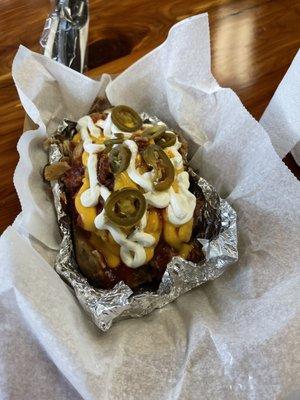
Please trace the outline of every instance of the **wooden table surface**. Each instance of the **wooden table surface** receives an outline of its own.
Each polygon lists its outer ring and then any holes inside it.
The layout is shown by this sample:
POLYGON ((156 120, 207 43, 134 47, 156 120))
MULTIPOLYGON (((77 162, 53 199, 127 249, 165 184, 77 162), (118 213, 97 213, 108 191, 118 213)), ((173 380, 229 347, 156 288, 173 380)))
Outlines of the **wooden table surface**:
MULTIPOLYGON (((94 78, 103 72, 118 73, 162 42, 173 24, 189 16, 204 12, 209 12, 211 33, 213 73, 221 85, 235 90, 245 105, 255 118, 259 119, 300 46, 300 0, 243 0, 237 1, 218 0, 90 0, 90 24, 88 74, 94 78)), ((24 120, 24 112, 20 104, 11 76, 11 64, 18 45, 22 44, 35 51, 40 51, 39 40, 50 5, 49 0, 0 0, 0 115, 1 119, 0 132, 0 233, 12 222, 21 209, 12 181, 13 173, 18 160, 16 145, 22 131, 24 120)), ((296 175, 300 176, 299 170, 289 155, 286 162, 296 175)))

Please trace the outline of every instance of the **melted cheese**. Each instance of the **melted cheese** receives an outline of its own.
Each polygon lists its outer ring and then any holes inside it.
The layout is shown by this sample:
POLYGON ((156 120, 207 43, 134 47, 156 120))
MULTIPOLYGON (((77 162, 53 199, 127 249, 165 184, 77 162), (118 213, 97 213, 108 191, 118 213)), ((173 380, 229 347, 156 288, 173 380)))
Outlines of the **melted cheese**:
POLYGON ((169 147, 165 149, 165 152, 168 157, 171 158, 173 157, 173 153, 170 147, 169 147))
MULTIPOLYGON (((172 164, 173 164, 175 169, 182 169, 183 167, 183 160, 181 155, 178 150, 181 148, 181 143, 178 139, 178 137, 176 137, 176 141, 174 145, 166 148, 165 151, 168 156, 171 160, 172 164)), ((170 131, 166 131, 171 133, 173 133, 170 131)))
POLYGON ((82 162, 83 166, 85 166, 86 168, 87 164, 89 155, 90 154, 84 151, 82 154, 82 162))
MULTIPOLYGON (((153 191, 152 176, 138 151, 136 143, 131 140, 125 140, 124 144, 131 150, 131 158, 128 170, 115 175, 114 191, 127 187, 136 188, 140 186, 146 191, 145 196, 148 204, 160 208, 165 208, 163 223, 160 217, 160 211, 152 209, 146 213, 139 227, 131 234, 116 228, 108 221, 103 213, 97 215, 96 207, 84 207, 81 203, 80 198, 83 192, 87 191, 90 185, 94 188, 107 189, 100 185, 93 183, 92 170, 88 171, 91 158, 104 149, 103 143, 106 137, 114 137, 115 130, 109 114, 107 120, 100 124, 94 124, 90 117, 83 117, 78 123, 81 132, 74 135, 73 140, 76 144, 83 140, 85 150, 82 155, 82 163, 87 168, 82 187, 75 198, 75 206, 82 221, 83 228, 88 231, 93 232, 90 240, 94 247, 102 253, 109 268, 115 268, 120 264, 121 258, 130 267, 135 268, 150 261, 153 257, 155 249, 163 230, 163 235, 166 242, 178 251, 180 256, 187 258, 192 248, 188 243, 191 239, 193 223, 192 213, 193 214, 195 199, 194 195, 188 191, 189 185, 188 173, 184 171, 182 157, 178 150, 182 146, 177 137, 175 144, 164 150, 173 163, 176 172, 176 176, 171 188, 163 192, 153 191), (99 127, 105 129, 103 133, 99 127)), ((105 201, 110 192, 106 193, 100 192, 105 201)))
POLYGON ((152 246, 155 240, 151 235, 144 232, 138 229, 128 236, 120 229, 117 227, 106 218, 105 212, 104 210, 96 217, 94 222, 97 229, 102 230, 108 230, 113 237, 116 242, 120 245, 120 256, 122 260, 128 267, 133 268, 137 268, 144 264, 145 264, 146 258, 145 247, 149 247, 152 246))
POLYGON ((146 248, 145 251, 146 255, 146 259, 145 263, 146 263, 150 262, 154 255, 154 252, 155 248, 153 245, 152 247, 146 248))
POLYGON ((192 249, 192 245, 184 243, 181 247, 179 251, 179 254, 182 258, 187 259, 192 249))
POLYGON ((173 224, 169 223, 169 221, 165 219, 164 221, 163 232, 165 241, 172 247, 177 250, 180 249, 182 243, 179 237, 178 236, 177 229, 173 224))
MULTIPOLYGON (((84 178, 82 187, 77 194, 75 200, 75 206, 77 211, 81 218, 83 227, 86 230, 92 232, 96 232, 96 234, 93 233, 90 240, 94 247, 104 255, 107 265, 111 268, 116 268, 120 263, 120 247, 107 230, 96 230, 94 224, 94 220, 96 216, 96 207, 86 207, 82 206, 80 199, 81 194, 89 187, 89 182, 87 178, 84 178)), ((156 210, 150 210, 147 214, 146 224, 144 232, 150 234, 154 239, 154 245, 145 248, 146 257, 145 264, 153 258, 155 246, 156 246, 160 238, 162 230, 162 223, 159 214, 156 210)), ((123 172, 123 177, 119 179, 120 188, 128 186, 130 178, 123 172)))
POLYGON ((107 139, 103 136, 101 136, 97 138, 93 138, 93 143, 98 144, 103 144, 103 142, 107 139))
POLYGON ((136 159, 136 167, 138 170, 140 174, 144 174, 144 173, 149 171, 149 169, 147 165, 143 159, 141 155, 142 154, 137 154, 136 159))
POLYGON ((72 141, 76 144, 80 142, 81 140, 81 136, 79 132, 77 133, 73 136, 72 141))
POLYGON ((191 238, 193 226, 193 218, 186 223, 182 225, 178 228, 178 235, 179 239, 183 242, 189 242, 191 238))
POLYGON ((119 173, 115 176, 114 189, 114 191, 119 190, 126 187, 133 188, 137 189, 137 185, 131 180, 127 172, 126 171, 122 171, 124 172, 119 173))
POLYGON ((165 212, 164 214, 164 220, 163 233, 165 241, 176 250, 180 250, 182 247, 183 243, 189 242, 191 238, 193 225, 193 218, 184 224, 178 227, 169 222, 168 218, 167 217, 165 212))
POLYGON ((130 140, 126 140, 122 143, 126 146, 127 146, 131 153, 131 156, 128 168, 127 167, 127 172, 130 178, 138 185, 143 188, 146 192, 151 191, 152 191, 153 187, 153 185, 151 177, 151 172, 148 172, 141 174, 136 167, 136 159, 138 155, 138 147, 136 143, 134 141, 130 140))
POLYGON ((179 185, 177 180, 174 180, 173 184, 172 185, 173 190, 174 188, 175 193, 178 193, 179 191, 179 185))
MULTIPOLYGON (((116 268, 120 263, 120 258, 119 256, 120 248, 114 240, 112 244, 110 240, 105 240, 99 235, 97 235, 93 233, 91 236, 90 241, 92 244, 104 257, 108 266, 111 268, 116 268)), ((106 233, 106 230, 102 232, 106 233)))
POLYGON ((94 219, 95 219, 97 214, 96 207, 84 207, 81 202, 81 194, 86 190, 89 188, 89 180, 86 178, 83 179, 83 184, 76 196, 75 199, 75 207, 81 219, 83 228, 86 230, 91 232, 95 230, 94 219))
POLYGON ((151 210, 148 212, 147 219, 147 223, 145 228, 145 232, 150 234, 155 238, 155 242, 152 246, 145 249, 146 253, 146 263, 150 261, 153 257, 155 248, 160 238, 162 230, 162 222, 160 218, 159 213, 155 210, 151 210))
POLYGON ((161 227, 161 221, 158 212, 155 210, 150 210, 148 213, 146 226, 145 227, 145 231, 149 233, 152 231, 154 232, 158 231, 161 227))

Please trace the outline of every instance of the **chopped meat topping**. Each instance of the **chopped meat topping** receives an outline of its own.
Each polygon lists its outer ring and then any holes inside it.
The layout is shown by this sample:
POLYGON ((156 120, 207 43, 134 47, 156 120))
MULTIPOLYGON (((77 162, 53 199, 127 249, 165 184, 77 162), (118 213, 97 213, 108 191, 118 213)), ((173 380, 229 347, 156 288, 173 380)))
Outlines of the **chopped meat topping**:
POLYGON ((101 119, 104 120, 106 119, 106 114, 98 112, 95 112, 90 115, 90 116, 94 123, 95 123, 99 120, 101 119))
POLYGON ((136 136, 135 135, 134 140, 136 143, 138 147, 138 151, 141 152, 149 145, 149 142, 147 138, 140 136, 136 136))
POLYGON ((150 262, 151 267, 152 267, 157 270, 159 277, 160 275, 161 278, 165 271, 167 265, 176 254, 175 250, 163 240, 160 240, 160 241, 156 247, 155 250, 153 259, 150 262))
POLYGON ((82 165, 77 164, 73 164, 71 168, 65 174, 63 178, 63 181, 67 189, 68 193, 72 196, 74 196, 78 191, 82 185, 82 180, 84 173, 84 169, 82 165))
POLYGON ((205 202, 204 198, 199 198, 199 196, 196 200, 196 204, 193 217, 193 225, 194 227, 198 224, 202 222, 202 219, 203 207, 205 203, 205 202))
POLYGON ((105 153, 101 153, 99 154, 98 163, 98 179, 99 183, 105 186, 110 190, 112 191, 113 190, 114 180, 114 176, 110 171, 108 155, 105 153))
POLYGON ((193 261, 191 262, 197 263, 204 259, 205 257, 202 251, 202 248, 200 244, 196 239, 193 243, 192 248, 187 259, 189 261, 193 261))

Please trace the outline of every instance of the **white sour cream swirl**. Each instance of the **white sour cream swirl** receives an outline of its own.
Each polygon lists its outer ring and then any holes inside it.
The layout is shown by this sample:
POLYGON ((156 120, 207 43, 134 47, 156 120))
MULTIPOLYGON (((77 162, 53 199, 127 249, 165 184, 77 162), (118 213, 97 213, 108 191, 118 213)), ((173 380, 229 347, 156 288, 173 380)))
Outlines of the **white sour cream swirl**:
MULTIPOLYGON (((176 141, 174 145, 167 148, 168 150, 172 152, 173 156, 171 159, 171 163, 172 162, 175 169, 181 169, 183 166, 183 160, 181 155, 178 150, 180 149, 181 145, 181 144, 178 139, 178 137, 176 137, 176 141)), ((166 131, 171 133, 173 133, 170 131, 166 131)))
MULTIPOLYGON (((105 215, 105 209, 96 217, 94 222, 97 229, 108 230, 114 239, 120 246, 120 256, 122 260, 128 267, 136 268, 146 263, 146 256, 145 247, 153 246, 155 242, 155 238, 151 235, 143 231, 146 226, 147 220, 147 215, 145 211, 139 226, 128 238, 126 234, 108 220, 105 215)), ((98 183, 97 168, 98 158, 96 154, 104 150, 105 146, 101 144, 93 144, 90 134, 95 137, 99 137, 102 131, 97 127, 89 116, 85 116, 78 121, 77 126, 82 138, 84 150, 89 153, 87 164, 87 168, 89 179, 89 183, 90 187, 82 193, 80 199, 83 206, 88 207, 97 206, 100 195, 106 201, 110 194, 110 192, 105 186, 98 183)), ((105 124, 108 118, 108 123, 104 127, 107 135, 110 135, 112 122, 110 122, 110 114, 103 123, 105 124)))
POLYGON ((89 182, 90 187, 82 193, 80 198, 81 202, 84 207, 89 207, 96 206, 98 202, 100 194, 100 187, 98 183, 97 172, 97 163, 98 161, 97 154, 105 149, 105 146, 102 144, 96 144, 92 143, 91 135, 96 138, 100 137, 101 129, 96 126, 90 116, 83 116, 77 123, 77 128, 80 132, 83 143, 83 148, 89 155, 87 163, 89 182))
POLYGON ((153 190, 153 185, 150 172, 147 172, 143 174, 140 174, 136 167, 136 159, 138 152, 138 147, 136 143, 132 140, 126 140, 122 143, 127 146, 131 153, 131 156, 129 165, 127 169, 127 172, 132 181, 139 185, 141 187, 147 192, 153 190))
MULTIPOLYGON (((131 152, 131 157, 127 172, 132 181, 134 182, 145 190, 144 196, 148 204, 157 208, 167 208, 167 212, 168 220, 173 224, 177 226, 183 225, 192 218, 196 204, 196 198, 189 190, 189 174, 185 171, 178 173, 175 178, 179 187, 178 194, 171 186, 168 190, 162 191, 155 191, 152 181, 152 173, 148 172, 141 174, 136 167, 136 158, 138 151, 137 144, 132 140, 125 140, 124 144, 128 147, 131 152)), ((172 153, 173 157, 171 159, 175 169, 181 169, 183 166, 183 160, 181 155, 178 150, 180 149, 181 145, 177 137, 174 145, 167 148, 165 150, 172 153)))
POLYGON ((177 180, 179 189, 177 194, 172 187, 169 189, 170 195, 170 203, 167 208, 167 213, 168 219, 173 225, 178 226, 184 224, 190 220, 193 216, 194 211, 196 204, 196 198, 188 189, 190 184, 189 181, 189 176, 188 172, 184 171, 177 175, 177 180))
MULTIPOLYGON (((131 157, 127 172, 130 178, 145 191, 144 195, 148 204, 157 208, 166 208, 169 221, 174 225, 179 226, 189 221, 193 216, 194 209, 196 204, 196 198, 189 190, 189 176, 186 170, 175 175, 179 189, 177 193, 172 187, 165 191, 155 191, 152 180, 153 176, 153 172, 148 172, 141 174, 136 167, 136 159, 138 152, 138 145, 132 140, 127 139, 123 142, 131 152, 131 157)), ((105 186, 98 183, 97 173, 98 153, 104 150, 105 146, 101 144, 93 144, 91 136, 98 138, 101 134, 101 128, 105 137, 113 138, 115 134, 121 131, 111 122, 111 113, 109 113, 105 121, 100 120, 94 123, 90 116, 85 116, 78 121, 77 127, 80 132, 83 142, 83 148, 89 155, 87 163, 87 167, 90 187, 81 194, 81 202, 84 207, 89 207, 96 206, 101 195, 105 202, 111 193, 105 186)), ((108 220, 105 214, 105 209, 96 217, 94 222, 97 229, 104 230, 108 230, 114 239, 120 246, 120 256, 122 260, 128 267, 136 268, 146 263, 146 256, 145 247, 153 246, 155 242, 155 238, 151 235, 144 232, 147 221, 147 215, 146 211, 140 223, 132 234, 127 237, 125 233, 108 220)), ((171 161, 176 169, 181 169, 183 165, 182 157, 179 151, 181 144, 176 137, 176 143, 166 149, 172 153, 171 161)), ((121 132, 128 138, 132 135, 127 132, 121 132)))

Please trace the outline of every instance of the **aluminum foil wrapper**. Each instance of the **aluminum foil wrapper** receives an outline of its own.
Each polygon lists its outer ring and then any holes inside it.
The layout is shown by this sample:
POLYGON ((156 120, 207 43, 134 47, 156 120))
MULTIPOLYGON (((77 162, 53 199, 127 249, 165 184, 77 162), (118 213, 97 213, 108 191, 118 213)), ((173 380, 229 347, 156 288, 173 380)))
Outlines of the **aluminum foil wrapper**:
MULTIPOLYGON (((226 268, 238 259, 237 240, 236 214, 232 207, 224 200, 220 198, 216 191, 206 180, 199 176, 189 168, 192 191, 199 191, 204 195, 206 203, 204 207, 203 216, 205 231, 197 240, 202 244, 205 257, 204 261, 196 264, 175 256, 168 264, 157 292, 146 291, 136 294, 123 282, 116 284, 113 289, 107 290, 94 288, 80 272, 75 260, 73 248, 71 225, 67 211, 67 202, 63 184, 59 182, 52 182, 52 188, 58 221, 62 236, 62 240, 55 264, 55 270, 73 289, 78 300, 84 309, 98 327, 103 331, 107 331, 113 322, 122 319, 132 317, 141 317, 171 302, 184 293, 210 280, 216 279, 224 272, 226 268)), ((49 163, 58 162, 63 156, 59 144, 54 143, 50 145, 49 156, 49 163)), ((157 118, 151 118, 143 113, 142 117, 144 121, 157 122, 157 118)), ((60 134, 69 123, 68 121, 59 130, 60 134)), ((73 129, 77 126, 73 124, 73 129)))
POLYGON ((41 46, 44 48, 44 55, 82 73, 85 66, 85 61, 88 33, 88 25, 89 21, 88 12, 88 0, 56 0, 54 9, 47 18, 40 41, 41 46))

